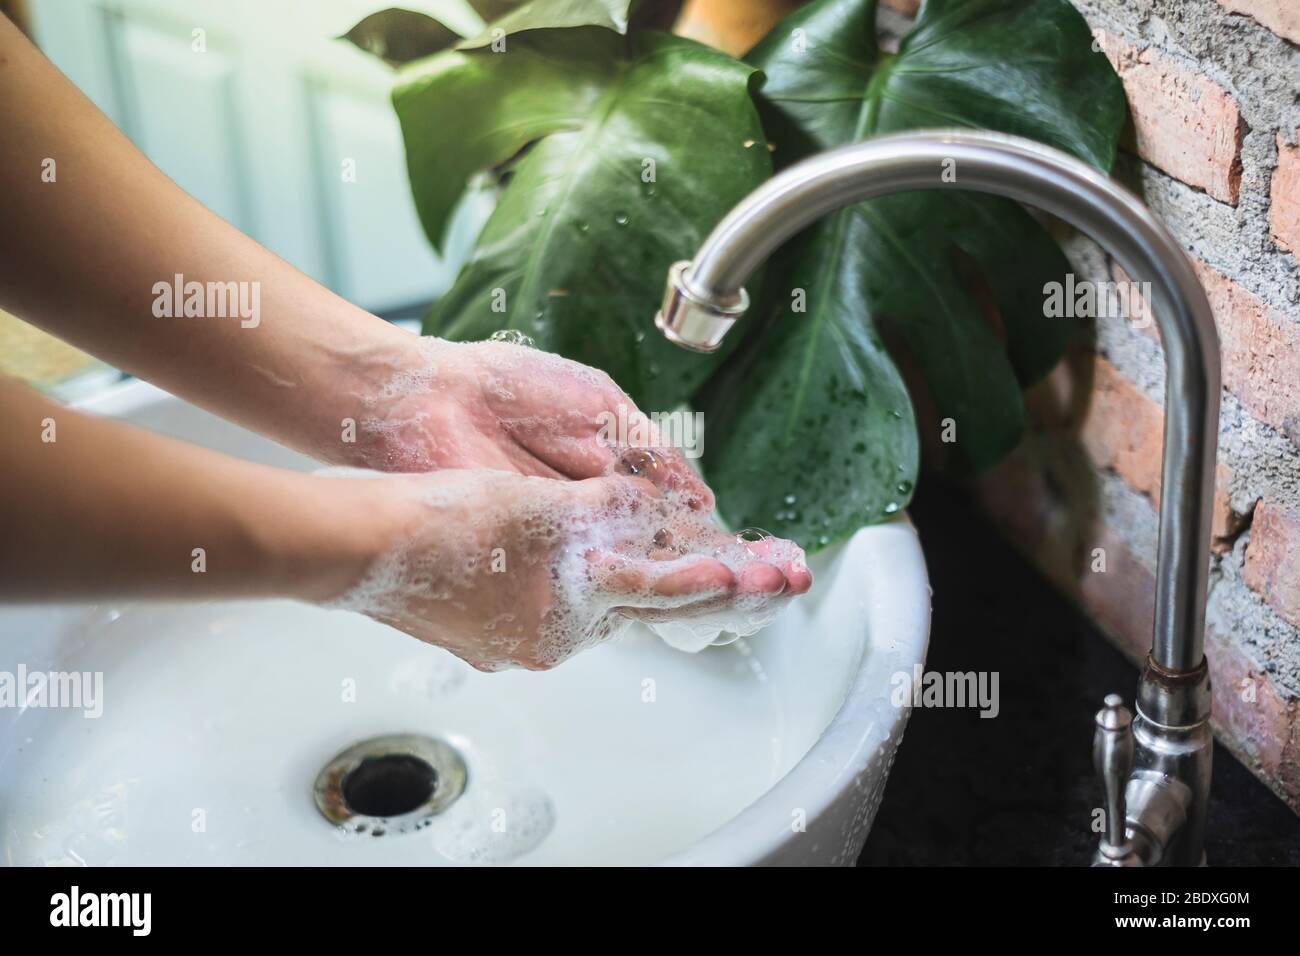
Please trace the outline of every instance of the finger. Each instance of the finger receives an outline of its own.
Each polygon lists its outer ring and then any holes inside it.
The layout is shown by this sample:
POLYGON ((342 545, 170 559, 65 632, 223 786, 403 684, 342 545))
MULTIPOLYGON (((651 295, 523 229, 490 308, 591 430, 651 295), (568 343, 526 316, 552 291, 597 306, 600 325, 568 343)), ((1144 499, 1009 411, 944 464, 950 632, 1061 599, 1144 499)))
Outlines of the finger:
POLYGON ((793 595, 805 594, 812 586, 812 574, 805 565, 803 549, 793 548, 793 555, 780 553, 786 552, 790 542, 783 539, 773 537, 745 543, 747 550, 756 558, 767 561, 780 569, 785 579, 787 592, 793 595))
POLYGON ((657 502, 663 503, 659 489, 646 479, 617 475, 605 477, 591 478, 560 485, 557 490, 564 495, 573 494, 599 515, 609 515, 622 512, 635 513, 657 502))
POLYGON ((807 592, 811 588, 813 581, 813 576, 806 566, 799 565, 797 566, 791 565, 782 568, 786 581, 787 592, 793 595, 799 595, 807 592))
POLYGON ((646 623, 660 623, 690 621, 706 618, 714 619, 720 614, 725 616, 734 605, 737 593, 733 591, 678 606, 662 607, 622 606, 613 609, 627 617, 646 623))
POLYGON ((772 592, 743 594, 738 590, 730 593, 675 607, 615 607, 615 611, 627 617, 646 623, 684 622, 706 620, 724 629, 737 611, 744 616, 767 613, 762 609, 770 609, 781 603, 788 602, 792 595, 783 590, 784 580, 779 575, 778 591, 772 592), (737 609, 737 599, 746 596, 750 598, 743 609, 737 609), (753 603, 756 597, 763 602, 758 606, 753 603))
POLYGON ((714 504, 713 493, 692 468, 682 451, 664 439, 663 432, 653 420, 633 404, 628 396, 611 384, 612 388, 604 395, 606 404, 596 412, 596 421, 626 423, 626 433, 610 435, 607 428, 602 428, 595 437, 616 467, 647 452, 651 453, 652 461, 642 460, 641 465, 645 470, 644 476, 666 491, 682 492, 689 507, 695 510, 711 510, 714 504))
MULTIPOLYGON (((703 595, 717 595, 730 593, 736 586, 736 578, 732 571, 720 562, 710 559, 696 559, 685 566, 656 574, 652 584, 654 595, 670 598, 693 598, 703 595)), ((661 571, 657 566, 654 571, 661 571)))
POLYGON ((776 595, 782 593, 787 585, 786 576, 780 568, 770 564, 755 562, 742 567, 738 575, 738 590, 743 593, 765 595, 776 595))
POLYGON ((712 511, 715 501, 713 493, 694 470, 680 449, 662 444, 655 431, 655 443, 629 446, 615 451, 617 460, 615 466, 620 473, 639 475, 646 478, 662 490, 676 493, 692 510, 712 511))
POLYGON ((693 510, 711 512, 715 506, 715 497, 713 492, 691 466, 683 453, 676 449, 670 449, 667 464, 671 475, 675 480, 676 489, 683 494, 688 505, 693 510))
POLYGON ((620 554, 595 550, 587 555, 597 592, 617 607, 680 607, 706 600, 725 598, 733 592, 736 586, 735 576, 724 564, 708 558, 680 559, 676 561, 657 561, 649 559, 630 559, 620 554))
MULTIPOLYGON (((530 431, 512 430, 511 438, 535 459, 558 473, 572 480, 581 480, 608 475, 613 469, 616 462, 614 453, 610 447, 593 436, 553 435, 537 436, 530 431)), ((585 418, 582 428, 589 427, 585 418)))

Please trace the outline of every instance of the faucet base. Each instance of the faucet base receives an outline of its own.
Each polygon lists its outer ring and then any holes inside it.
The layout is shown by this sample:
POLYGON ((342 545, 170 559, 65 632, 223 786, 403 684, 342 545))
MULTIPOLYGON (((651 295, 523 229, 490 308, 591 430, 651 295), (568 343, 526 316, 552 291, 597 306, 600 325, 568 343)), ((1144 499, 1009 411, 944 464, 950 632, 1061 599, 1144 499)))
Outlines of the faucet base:
POLYGON ((1204 836, 1212 766, 1213 738, 1210 726, 1211 688, 1206 660, 1189 672, 1170 672, 1148 657, 1138 688, 1137 713, 1133 726, 1136 749, 1135 769, 1126 787, 1129 824, 1147 835, 1151 850, 1147 865, 1195 866, 1204 864, 1204 836))
POLYGON ((1206 660, 1188 672, 1169 671, 1149 656, 1139 683, 1136 716, 1131 716, 1119 695, 1108 695, 1095 720, 1094 762, 1105 793, 1107 826, 1093 860, 1093 866, 1204 866, 1203 843, 1210 782, 1213 740, 1209 722, 1211 711, 1210 681, 1206 660))

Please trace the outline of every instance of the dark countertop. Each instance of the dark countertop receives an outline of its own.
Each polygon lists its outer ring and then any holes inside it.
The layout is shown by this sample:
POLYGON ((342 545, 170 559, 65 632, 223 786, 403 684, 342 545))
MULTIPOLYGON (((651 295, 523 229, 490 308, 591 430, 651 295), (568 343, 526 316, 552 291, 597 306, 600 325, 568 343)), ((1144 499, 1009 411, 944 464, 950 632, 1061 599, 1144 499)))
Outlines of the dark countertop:
MULTIPOLYGON (((1003 541, 960 491, 927 474, 910 511, 924 547, 934 593, 932 634, 927 671, 999 671, 1000 714, 983 720, 977 710, 915 708, 859 865, 1077 865, 1088 863, 1096 840, 1089 824, 1102 801, 1091 763, 1092 719, 1106 692, 1120 692, 1132 708, 1138 671, 1016 551, 1003 541)), ((1300 865, 1300 818, 1216 743, 1206 852, 1211 865, 1300 865)))

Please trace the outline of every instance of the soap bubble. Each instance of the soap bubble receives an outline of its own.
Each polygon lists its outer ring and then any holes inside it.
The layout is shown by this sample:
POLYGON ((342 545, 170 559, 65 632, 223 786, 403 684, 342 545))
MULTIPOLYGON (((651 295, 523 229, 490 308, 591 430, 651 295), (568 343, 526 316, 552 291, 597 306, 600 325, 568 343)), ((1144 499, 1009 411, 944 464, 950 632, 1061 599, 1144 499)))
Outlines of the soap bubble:
POLYGON ((536 343, 532 338, 520 330, 514 329, 502 329, 491 334, 487 341, 517 345, 530 348, 536 348, 536 343))
POLYGON ((628 448, 620 456, 616 466, 616 471, 621 474, 644 478, 657 484, 668 475, 668 467, 659 455, 649 449, 639 448, 628 448))
POLYGON ((736 534, 735 539, 737 543, 743 546, 748 553, 759 557, 764 550, 753 546, 774 538, 772 534, 760 528, 745 528, 736 534))

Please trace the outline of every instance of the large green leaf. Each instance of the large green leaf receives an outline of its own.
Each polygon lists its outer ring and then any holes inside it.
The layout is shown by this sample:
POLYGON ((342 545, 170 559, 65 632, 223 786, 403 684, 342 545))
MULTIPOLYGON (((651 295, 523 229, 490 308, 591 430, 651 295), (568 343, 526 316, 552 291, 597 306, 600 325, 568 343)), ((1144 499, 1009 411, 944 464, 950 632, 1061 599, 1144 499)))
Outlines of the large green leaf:
POLYGON ((426 321, 426 332, 457 339, 480 339, 501 328, 521 329, 545 348, 605 369, 639 402, 651 409, 673 408, 705 380, 720 360, 669 346, 649 325, 670 263, 691 256, 708 231, 736 202, 770 175, 770 159, 750 91, 753 68, 691 41, 647 30, 626 37, 598 28, 530 31, 511 38, 506 54, 481 50, 449 51, 407 69, 394 97, 404 133, 411 180, 421 218, 431 238, 440 239, 456 201, 473 175, 520 156, 468 264, 426 321))
MULTIPOLYGON (((1043 318, 1042 287, 1067 273, 1069 264, 1040 223, 1014 203, 994 197, 946 190, 891 196, 840 211, 817 223, 778 257, 790 264, 763 295, 769 321, 702 397, 708 427, 705 466, 725 516, 736 525, 758 525, 816 548, 906 505, 916 478, 918 455, 913 407, 881 339, 904 354, 925 380, 938 421, 949 419, 952 457, 975 469, 996 461, 1016 444, 1024 424, 1019 388, 1052 368, 1075 329, 1069 322, 1043 318), (979 305, 984 299, 997 305, 992 317, 979 305), (807 311, 795 311, 801 289, 807 311)), ((989 128, 1034 137, 1108 169, 1125 112, 1122 91, 1105 58, 1093 51, 1086 23, 1065 0, 926 0, 897 54, 882 54, 875 41, 875 0, 820 0, 786 18, 748 57, 768 77, 762 91, 765 124, 784 164, 817 150, 907 129, 944 126, 989 128)))

